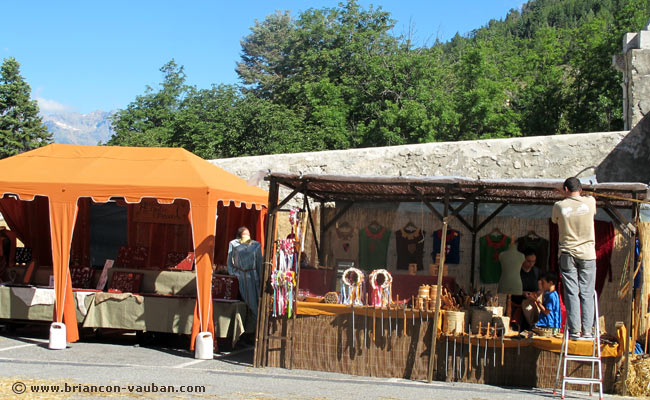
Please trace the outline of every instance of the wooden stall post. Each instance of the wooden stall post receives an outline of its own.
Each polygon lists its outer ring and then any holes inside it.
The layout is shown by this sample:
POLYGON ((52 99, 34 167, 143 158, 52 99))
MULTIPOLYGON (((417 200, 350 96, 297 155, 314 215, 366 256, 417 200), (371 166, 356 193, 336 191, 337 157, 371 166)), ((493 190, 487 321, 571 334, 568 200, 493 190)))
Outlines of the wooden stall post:
MULTIPOLYGON (((635 327, 633 326, 634 320, 634 288, 635 265, 634 261, 635 253, 635 234, 638 229, 638 225, 634 231, 630 231, 628 238, 631 242, 629 259, 633 261, 630 263, 629 280, 629 292, 630 310, 628 316, 628 325, 629 329, 624 340, 625 346, 624 350, 625 366, 623 377, 623 382, 626 382, 628 376, 630 364, 630 359, 629 354, 631 341, 629 336, 633 336, 631 339, 636 343, 636 337, 633 337, 635 327)), ((639 207, 638 202, 634 204, 632 220, 636 221, 639 214, 639 207)), ((627 395, 627 389, 626 385, 623 385, 623 391, 622 395, 627 395)), ((634 192, 633 199, 636 200, 637 195, 634 192)))
POLYGON ((476 261, 476 244, 478 229, 477 231, 478 219, 478 202, 474 200, 473 207, 473 212, 472 229, 471 231, 472 235, 471 258, 471 267, 470 265, 471 271, 470 282, 472 288, 476 287, 475 277, 476 261))
POLYGON ((439 266, 438 271, 437 290, 436 303, 433 322, 432 335, 429 357, 427 379, 430 384, 433 379, 434 359, 436 354, 437 332, 437 324, 440 312, 442 293, 442 281, 443 271, 446 255, 446 237, 448 225, 449 197, 449 187, 445 186, 444 208, 442 234, 441 241, 439 266))
POLYGON ((274 247, 277 222, 278 184, 276 180, 271 177, 269 190, 268 213, 267 224, 265 232, 265 246, 263 276, 261 278, 261 293, 260 293, 256 330, 256 336, 254 358, 254 367, 258 368, 261 367, 262 359, 267 350, 266 347, 266 337, 268 333, 268 325, 269 303, 271 298, 267 284, 270 278, 274 255, 274 247))

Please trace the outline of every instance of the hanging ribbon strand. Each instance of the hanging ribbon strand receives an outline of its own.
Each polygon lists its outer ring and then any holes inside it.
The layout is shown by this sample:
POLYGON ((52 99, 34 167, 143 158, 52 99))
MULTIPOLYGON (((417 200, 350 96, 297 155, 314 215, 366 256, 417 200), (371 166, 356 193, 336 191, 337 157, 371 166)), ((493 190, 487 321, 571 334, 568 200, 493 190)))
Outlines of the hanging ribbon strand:
POLYGON ((275 263, 271 277, 271 283, 273 290, 273 309, 272 313, 273 317, 288 315, 286 316, 291 317, 295 311, 296 287, 296 278, 299 271, 300 247, 304 229, 300 222, 304 220, 304 213, 295 207, 289 213, 289 222, 291 226, 291 232, 286 239, 277 241, 276 246, 275 263))

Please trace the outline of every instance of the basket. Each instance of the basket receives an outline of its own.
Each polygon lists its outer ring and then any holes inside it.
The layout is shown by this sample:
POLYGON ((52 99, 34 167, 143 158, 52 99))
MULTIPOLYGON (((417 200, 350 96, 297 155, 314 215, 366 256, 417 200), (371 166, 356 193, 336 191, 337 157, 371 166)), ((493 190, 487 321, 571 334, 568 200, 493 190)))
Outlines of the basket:
POLYGON ((539 327, 535 326, 532 330, 536 335, 543 337, 552 337, 553 335, 553 328, 547 327, 539 327))
POLYGON ((472 309, 471 321, 471 325, 472 333, 476 334, 481 332, 478 332, 479 328, 479 322, 482 327, 487 327, 487 324, 492 322, 493 316, 493 312, 483 309, 477 309, 472 309))
POLYGON ((499 332, 501 335, 501 331, 504 335, 507 335, 510 331, 510 317, 504 316, 494 316, 492 320, 492 323, 499 332))
POLYGON ((460 334, 464 333, 464 329, 465 313, 461 311, 447 311, 447 309, 444 313, 443 332, 447 334, 460 334))
POLYGON ((493 315, 494 316, 498 317, 503 316, 503 307, 499 306, 493 307, 489 306, 484 308, 486 309, 484 310, 490 311, 493 315))

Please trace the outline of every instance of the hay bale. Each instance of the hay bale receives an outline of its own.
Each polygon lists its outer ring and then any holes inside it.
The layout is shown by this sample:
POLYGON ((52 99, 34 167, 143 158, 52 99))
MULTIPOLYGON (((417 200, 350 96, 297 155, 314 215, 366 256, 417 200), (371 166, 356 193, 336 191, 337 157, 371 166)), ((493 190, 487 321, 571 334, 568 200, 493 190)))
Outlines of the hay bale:
POLYGON ((628 372, 627 379, 623 382, 622 377, 622 373, 618 375, 615 385, 615 389, 616 393, 621 394, 625 393, 627 396, 642 397, 650 397, 650 358, 635 357, 634 359, 630 360, 630 367, 628 372))

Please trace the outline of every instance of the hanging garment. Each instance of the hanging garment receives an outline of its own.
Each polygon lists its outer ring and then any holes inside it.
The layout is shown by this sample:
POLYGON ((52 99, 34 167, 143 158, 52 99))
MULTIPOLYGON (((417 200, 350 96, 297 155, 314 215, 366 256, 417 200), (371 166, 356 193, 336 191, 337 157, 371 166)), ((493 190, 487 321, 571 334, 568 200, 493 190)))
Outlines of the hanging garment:
MULTIPOLYGON (((460 232, 452 229, 448 229, 446 237, 446 248, 445 263, 450 264, 460 264, 460 232)), ((437 254, 439 253, 442 239, 442 230, 439 230, 433 233, 433 248, 432 257, 433 263, 435 263, 437 254)))
POLYGON ((228 270, 229 274, 236 276, 239 282, 239 292, 244 301, 249 307, 254 316, 257 317, 258 303, 258 297, 260 293, 260 278, 262 271, 262 256, 260 243, 252 240, 247 243, 241 243, 239 239, 235 239, 229 243, 228 262, 228 270))
POLYGON ((525 253, 526 249, 530 248, 535 251, 536 259, 536 266, 539 267, 542 272, 548 271, 549 247, 549 241, 543 238, 539 237, 531 237, 530 235, 526 235, 521 237, 516 240, 517 244, 517 248, 520 252, 525 253))
POLYGON ((521 267, 525 259, 524 254, 519 251, 512 245, 508 250, 504 251, 499 254, 499 259, 501 266, 501 275, 498 287, 498 293, 503 293, 517 295, 522 295, 522 282, 520 272, 522 271, 521 267))
MULTIPOLYGON (((604 287, 606 281, 612 282, 612 273, 611 258, 613 250, 615 237, 615 232, 611 222, 596 220, 594 221, 596 258, 596 278, 595 287, 599 296, 604 287)), ((550 242, 550 253, 549 266, 551 271, 558 271, 559 258, 558 249, 559 234, 557 225, 553 223, 549 220, 550 242)), ((562 296, 563 293, 558 289, 562 296)))
POLYGON ((504 235, 492 235, 488 234, 480 238, 479 242, 480 250, 480 278, 481 282, 487 284, 499 282, 501 275, 501 265, 499 259, 499 254, 510 246, 511 239, 504 235))
POLYGON ((356 231, 357 230, 347 222, 343 222, 328 230, 329 236, 329 242, 330 246, 328 260, 328 265, 336 265, 337 260, 350 260, 354 261, 354 265, 358 265, 359 245, 359 236, 356 231))
POLYGON ((408 270, 408 264, 417 264, 417 270, 423 270, 423 256, 425 233, 421 229, 414 227, 412 231, 408 231, 406 226, 395 233, 397 256, 397 269, 408 270))
POLYGON ((378 224, 372 224, 359 230, 359 265, 361 269, 370 270, 386 268, 387 253, 390 236, 390 230, 378 224))

